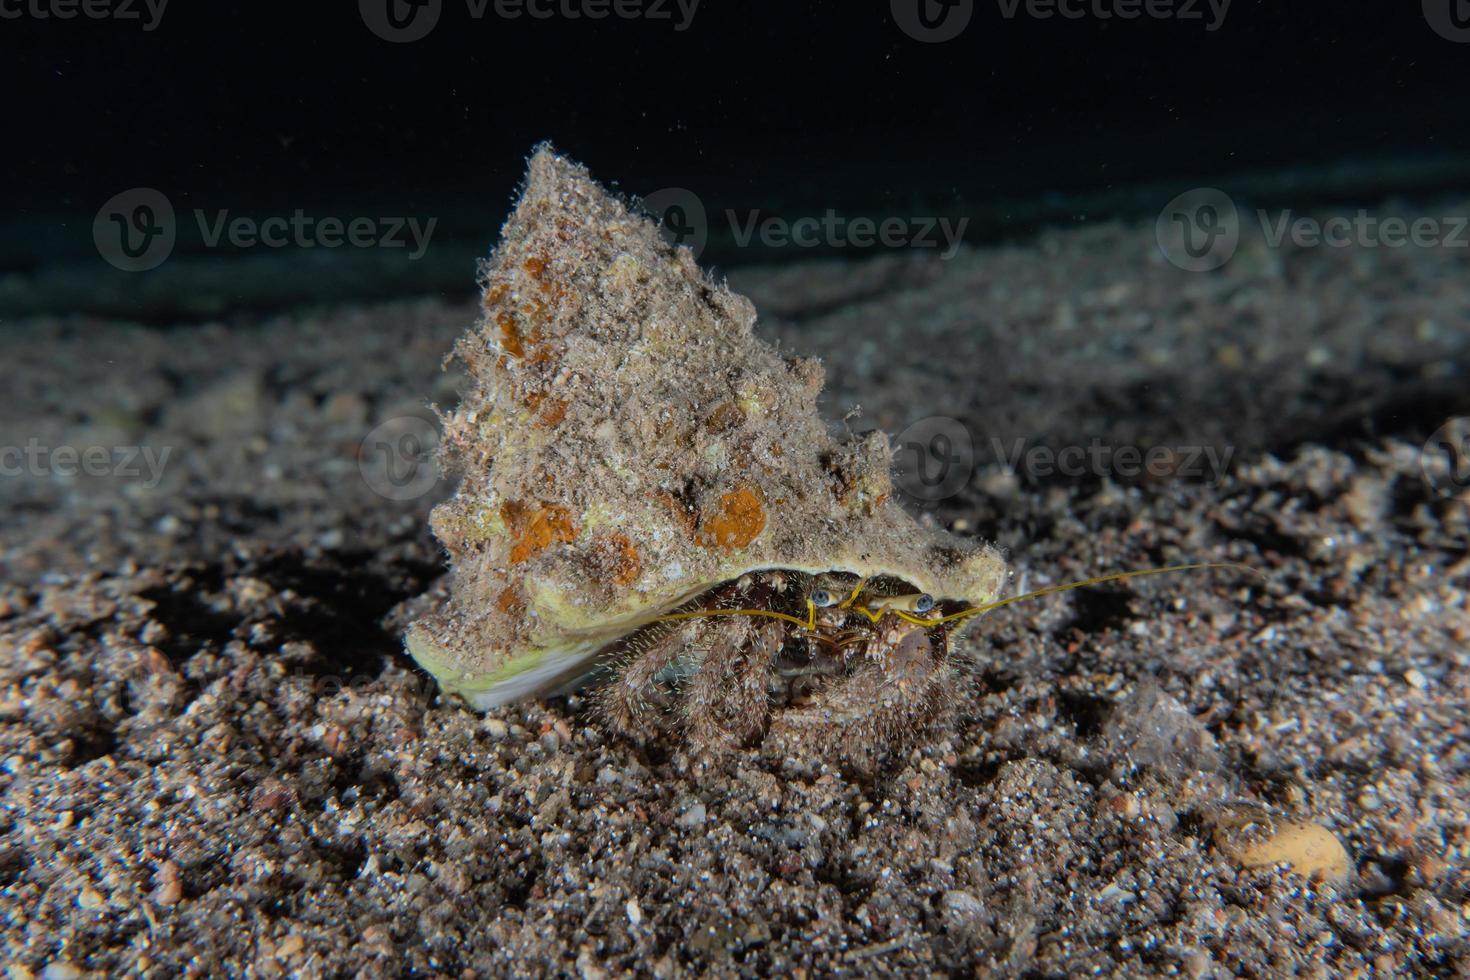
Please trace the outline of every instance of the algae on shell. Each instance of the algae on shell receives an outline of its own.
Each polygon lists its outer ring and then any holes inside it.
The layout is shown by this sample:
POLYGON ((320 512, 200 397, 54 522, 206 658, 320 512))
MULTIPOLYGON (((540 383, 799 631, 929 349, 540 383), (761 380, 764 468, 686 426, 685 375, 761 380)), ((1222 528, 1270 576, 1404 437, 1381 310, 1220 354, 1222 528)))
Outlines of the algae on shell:
POLYGON ((443 419, 442 461, 461 478, 456 494, 434 510, 430 523, 453 565, 449 601, 410 628, 408 650, 443 686, 483 708, 556 687, 584 674, 599 651, 691 597, 756 568, 891 575, 937 597, 980 603, 996 597, 1007 570, 995 550, 918 524, 892 497, 889 442, 881 432, 838 443, 816 410, 824 374, 817 360, 783 355, 756 337, 753 304, 702 273, 688 249, 667 244, 654 223, 596 184, 585 169, 543 145, 532 156, 522 193, 492 257, 482 266, 483 316, 455 347, 472 381, 460 405, 443 419))

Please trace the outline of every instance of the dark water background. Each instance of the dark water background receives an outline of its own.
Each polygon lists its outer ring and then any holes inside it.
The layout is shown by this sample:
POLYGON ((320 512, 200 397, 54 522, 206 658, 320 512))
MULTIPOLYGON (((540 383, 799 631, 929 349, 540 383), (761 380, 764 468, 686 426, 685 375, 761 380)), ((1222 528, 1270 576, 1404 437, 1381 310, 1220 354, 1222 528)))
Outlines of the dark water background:
POLYGON ((1464 124, 1464 86, 1470 75, 1470 8, 1463 0, 1362 4, 1237 0, 1222 9, 1201 1, 1086 0, 1046 17, 1050 5, 999 0, 817 0, 807 3, 702 1, 690 15, 671 0, 538 0, 536 18, 519 2, 490 3, 478 18, 468 0, 366 0, 362 3, 169 3, 158 17, 142 3, 97 3, 95 17, 65 0, 0 0, 5 178, 0 188, 0 315, 92 311, 164 324, 320 302, 416 295, 469 296, 475 260, 495 238, 532 144, 547 139, 629 194, 689 189, 708 213, 707 261, 723 267, 872 252, 822 234, 812 246, 738 240, 740 222, 773 216, 964 217, 970 242, 1025 238, 1040 229, 1122 217, 1152 220, 1176 193, 1202 184, 1222 188, 1245 207, 1431 202, 1470 186, 1470 132, 1464 124), (372 222, 379 243, 400 218, 435 222, 425 247, 300 247, 205 241, 210 222, 296 214, 372 222), (141 188, 160 192, 173 210, 177 239, 156 269, 125 273, 104 260, 97 243, 99 210, 141 188), (919 6, 932 26, 952 40, 919 40, 919 6), (409 38, 389 42, 389 14, 409 38))

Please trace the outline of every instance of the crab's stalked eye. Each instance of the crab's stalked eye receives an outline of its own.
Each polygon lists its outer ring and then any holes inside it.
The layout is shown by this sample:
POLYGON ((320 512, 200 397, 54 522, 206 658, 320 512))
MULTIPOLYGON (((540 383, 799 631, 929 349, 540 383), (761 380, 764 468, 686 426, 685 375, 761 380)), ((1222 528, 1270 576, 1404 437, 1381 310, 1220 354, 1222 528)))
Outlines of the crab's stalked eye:
POLYGON ((830 607, 837 602, 837 597, 827 590, 823 589, 816 589, 811 592, 809 598, 813 605, 820 608, 830 607))
POLYGON ((933 609, 935 604, 935 600, 931 595, 925 594, 921 594, 914 600, 913 607, 914 611, 918 613, 926 613, 933 609))

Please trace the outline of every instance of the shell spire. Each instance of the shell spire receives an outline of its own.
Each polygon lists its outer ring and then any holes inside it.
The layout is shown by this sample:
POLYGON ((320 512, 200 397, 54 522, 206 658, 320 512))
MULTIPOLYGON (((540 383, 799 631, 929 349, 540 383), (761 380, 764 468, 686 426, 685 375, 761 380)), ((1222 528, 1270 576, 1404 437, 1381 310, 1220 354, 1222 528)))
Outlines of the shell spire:
POLYGON ((455 348, 472 381, 460 405, 443 419, 442 462, 461 479, 454 495, 435 509, 430 522, 453 567, 449 601, 410 628, 409 651, 446 687, 485 707, 563 684, 585 671, 598 652, 689 597, 750 570, 768 568, 894 574, 934 594, 981 601, 995 596, 1006 569, 992 549, 921 526, 892 499, 889 444, 880 432, 839 444, 816 410, 824 373, 815 359, 786 357, 756 337, 754 305, 700 271, 690 250, 665 243, 656 224, 595 183, 584 168, 542 144, 531 158, 522 193, 492 256, 482 266, 482 316, 455 348))

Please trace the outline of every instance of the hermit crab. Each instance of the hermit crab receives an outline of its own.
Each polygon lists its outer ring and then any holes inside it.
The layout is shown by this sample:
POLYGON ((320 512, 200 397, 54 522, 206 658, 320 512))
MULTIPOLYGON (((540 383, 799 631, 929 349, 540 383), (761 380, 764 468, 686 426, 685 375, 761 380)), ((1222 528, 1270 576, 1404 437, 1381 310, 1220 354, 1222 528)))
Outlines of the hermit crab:
POLYGON ((951 651, 958 636, 983 610, 1005 602, 1006 563, 990 546, 920 524, 893 500, 890 444, 881 431, 835 439, 816 408, 824 377, 818 361, 784 354, 755 337, 753 305, 700 271, 689 249, 666 244, 654 222, 592 181, 585 169, 543 146, 532 155, 522 194, 482 272, 482 316, 454 349, 470 380, 458 406, 442 416, 441 462, 460 479, 455 495, 435 508, 430 522, 453 566, 447 598, 411 626, 407 649, 447 690, 483 710, 520 698, 590 686, 609 727, 637 738, 676 733, 700 750, 752 744, 771 734, 795 735, 839 753, 860 754, 915 734, 943 715, 952 676, 951 651))
POLYGON ((807 575, 775 571, 750 574, 701 596, 684 609, 667 614, 622 645, 608 669, 611 679, 598 694, 604 715, 615 729, 634 738, 680 732, 701 749, 715 749, 763 740, 774 721, 776 731, 823 744, 847 758, 861 758, 875 746, 900 742, 923 730, 940 716, 949 692, 949 616, 960 611, 891 578, 863 579, 841 574, 807 575))
POLYGON ((703 751, 755 743, 774 733, 833 754, 846 761, 866 765, 877 750, 903 746, 941 720, 953 691, 950 658, 952 636, 974 617, 1000 606, 1089 585, 1187 570, 1232 566, 1221 563, 1198 563, 1118 573, 1016 595, 977 606, 937 599, 891 577, 861 578, 848 574, 805 575, 779 571, 757 572, 712 590, 620 642, 604 668, 610 679, 597 694, 604 717, 615 730, 638 739, 677 733, 703 751))

